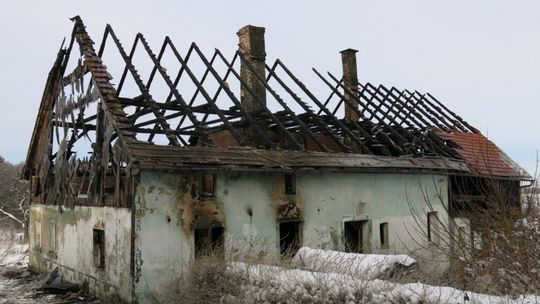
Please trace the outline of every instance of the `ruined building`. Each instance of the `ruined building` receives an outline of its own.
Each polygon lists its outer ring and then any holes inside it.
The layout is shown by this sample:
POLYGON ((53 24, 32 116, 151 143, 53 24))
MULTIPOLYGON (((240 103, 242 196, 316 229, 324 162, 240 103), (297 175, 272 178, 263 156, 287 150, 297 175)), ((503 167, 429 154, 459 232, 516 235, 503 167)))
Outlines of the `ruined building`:
POLYGON ((484 199, 477 185, 493 180, 513 202, 519 199, 520 182, 530 177, 488 139, 430 94, 358 82, 354 49, 341 51, 343 70, 338 76, 313 70, 320 82, 307 86, 280 60, 267 63, 263 28, 248 25, 239 30, 239 50, 230 58, 217 50, 206 56, 194 42, 187 50, 179 50, 167 36, 155 54, 141 33, 131 45, 123 46, 109 25, 100 44, 93 43, 81 19, 75 16, 73 34, 60 49, 47 80, 29 148, 24 175, 31 183, 32 202, 30 221, 31 265, 42 272, 57 268, 66 280, 86 284, 92 292, 104 296, 116 294, 127 301, 143 303, 159 300, 184 273, 188 262, 207 252, 241 247, 258 248, 266 256, 293 253, 299 246, 368 253, 403 252, 443 241, 435 228, 452 222, 455 229, 467 234, 473 222, 462 211, 484 199), (414 215, 427 218, 425 227, 403 228, 417 224, 414 215))

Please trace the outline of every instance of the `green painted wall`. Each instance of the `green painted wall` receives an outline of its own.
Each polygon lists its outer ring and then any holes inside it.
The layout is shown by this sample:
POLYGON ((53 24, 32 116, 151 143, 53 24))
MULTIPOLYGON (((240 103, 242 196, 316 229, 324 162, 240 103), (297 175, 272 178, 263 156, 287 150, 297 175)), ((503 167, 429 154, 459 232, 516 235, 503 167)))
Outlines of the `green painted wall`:
POLYGON ((447 222, 445 207, 447 203, 447 177, 442 175, 351 173, 300 173, 296 175, 297 195, 284 195, 284 174, 276 173, 234 172, 216 172, 215 197, 202 199, 199 194, 201 175, 195 172, 174 173, 142 170, 136 197, 135 247, 136 291, 137 299, 142 303, 155 300, 166 301, 172 296, 187 264, 194 253, 194 229, 202 225, 218 225, 223 222, 226 232, 226 247, 252 248, 259 249, 269 255, 276 255, 279 251, 279 208, 290 203, 296 206, 302 221, 303 245, 316 248, 343 250, 343 222, 350 220, 368 220, 371 227, 371 252, 422 252, 416 242, 429 246, 426 239, 417 231, 426 229, 415 224, 411 208, 424 217, 430 209, 427 200, 438 213, 441 221, 447 222), (389 248, 379 249, 379 226, 380 222, 388 222, 389 248))
POLYGON ((419 226, 414 219, 412 209, 420 216, 426 217, 431 208, 438 212, 439 218, 444 222, 448 221, 446 214, 447 198, 447 180, 446 176, 394 174, 359 174, 337 173, 322 173, 318 174, 302 174, 298 176, 298 192, 304 204, 304 212, 303 216, 304 226, 304 245, 326 249, 343 250, 344 246, 342 241, 344 222, 351 220, 369 220, 371 236, 371 246, 372 252, 391 252, 404 253, 410 250, 418 249, 417 242, 423 243, 428 247, 427 241, 418 230, 428 228, 419 226), (381 249, 379 227, 380 223, 388 223, 389 249, 381 249))
POLYGON ((267 254, 275 254, 279 252, 278 241, 278 220, 277 206, 283 199, 279 175, 249 172, 216 174, 216 193, 217 199, 221 204, 225 217, 225 224, 227 235, 228 247, 238 247, 243 250, 247 247, 256 248, 267 254))
POLYGON ((134 278, 135 284, 135 298, 140 303, 153 303, 158 302, 167 303, 168 298, 176 293, 178 280, 182 277, 185 266, 190 256, 191 244, 187 235, 182 231, 181 210, 180 206, 184 200, 183 196, 188 189, 183 188, 184 179, 182 175, 142 172, 135 199, 136 214, 135 221, 135 246, 134 250, 135 268, 134 278))

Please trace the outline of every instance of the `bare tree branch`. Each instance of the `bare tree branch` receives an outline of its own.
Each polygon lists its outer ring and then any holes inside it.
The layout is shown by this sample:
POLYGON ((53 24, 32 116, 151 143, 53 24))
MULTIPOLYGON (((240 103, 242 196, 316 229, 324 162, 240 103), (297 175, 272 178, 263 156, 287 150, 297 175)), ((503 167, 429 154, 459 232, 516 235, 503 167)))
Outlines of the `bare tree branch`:
POLYGON ((7 212, 0 207, 0 213, 2 213, 13 220, 20 224, 24 229, 25 226, 25 222, 22 220, 18 218, 12 214, 8 212, 7 212))

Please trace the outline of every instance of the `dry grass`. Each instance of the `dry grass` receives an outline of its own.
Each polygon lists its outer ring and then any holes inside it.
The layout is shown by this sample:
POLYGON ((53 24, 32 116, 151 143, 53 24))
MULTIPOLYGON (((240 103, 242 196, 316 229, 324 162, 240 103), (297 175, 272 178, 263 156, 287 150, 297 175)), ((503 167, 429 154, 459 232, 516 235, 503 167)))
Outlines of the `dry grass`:
POLYGON ((226 271, 226 263, 218 256, 206 256, 191 263, 189 267, 189 274, 181 281, 178 294, 178 299, 176 303, 191 303, 195 304, 218 303, 241 303, 233 301, 239 294, 240 278, 226 271))
MULTIPOLYGON (((189 266, 188 274, 179 284, 178 290, 179 294, 175 303, 193 303, 197 304, 216 303, 298 303, 385 303, 386 289, 393 289, 392 283, 379 281, 362 280, 354 277, 355 273, 336 273, 335 265, 337 261, 327 261, 325 256, 316 257, 309 257, 314 261, 319 261, 326 264, 317 266, 317 271, 305 270, 295 268, 297 264, 291 262, 290 257, 281 258, 268 255, 261 255, 259 251, 255 252, 249 249, 226 255, 222 253, 207 255, 193 261, 189 266)), ((395 293, 392 297, 392 303, 408 303, 407 298, 403 298, 401 294, 395 293)), ((350 269, 355 269, 352 260, 343 260, 343 264, 349 263, 350 269)), ((413 295, 421 300, 423 295, 413 295)))

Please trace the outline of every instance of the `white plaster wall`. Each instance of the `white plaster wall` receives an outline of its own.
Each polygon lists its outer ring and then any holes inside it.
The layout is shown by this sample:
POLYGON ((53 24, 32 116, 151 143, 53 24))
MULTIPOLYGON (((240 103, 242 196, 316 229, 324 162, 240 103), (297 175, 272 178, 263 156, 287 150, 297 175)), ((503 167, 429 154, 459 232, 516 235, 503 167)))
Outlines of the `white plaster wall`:
POLYGON ((117 295, 128 301, 132 299, 131 260, 131 210, 124 208, 102 207, 87 207, 77 206, 73 209, 63 209, 61 213, 58 206, 35 205, 31 206, 30 231, 31 265, 42 271, 52 271, 55 267, 59 268, 60 274, 69 281, 81 284, 86 281, 91 292, 103 297, 117 295), (104 269, 97 268, 94 264, 93 247, 93 231, 95 227, 103 228, 105 236, 105 265, 104 269))

